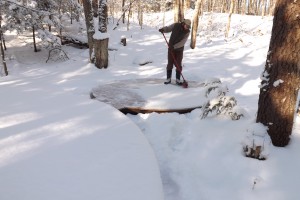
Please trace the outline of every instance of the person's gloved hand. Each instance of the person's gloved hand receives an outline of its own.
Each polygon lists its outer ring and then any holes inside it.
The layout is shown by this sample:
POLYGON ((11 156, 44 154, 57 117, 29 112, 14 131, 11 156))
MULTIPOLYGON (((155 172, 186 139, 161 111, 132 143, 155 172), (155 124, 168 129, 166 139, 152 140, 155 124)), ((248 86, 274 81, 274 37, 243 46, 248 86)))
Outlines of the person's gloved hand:
POLYGON ((165 32, 164 31, 163 28, 160 28, 159 31, 161 33, 165 32))

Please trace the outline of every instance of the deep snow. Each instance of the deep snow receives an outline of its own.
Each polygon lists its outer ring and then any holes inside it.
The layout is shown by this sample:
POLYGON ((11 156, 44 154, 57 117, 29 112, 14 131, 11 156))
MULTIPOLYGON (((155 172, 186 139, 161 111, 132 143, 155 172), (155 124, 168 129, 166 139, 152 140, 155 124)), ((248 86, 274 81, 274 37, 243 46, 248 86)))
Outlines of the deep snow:
MULTIPOLYGON (((211 115, 201 120, 201 108, 183 116, 176 113, 156 114, 124 115, 108 104, 90 99, 89 93, 95 88, 128 80, 149 79, 163 80, 165 76, 166 56, 167 50, 163 38, 157 30, 162 24, 161 14, 148 16, 142 31, 135 23, 131 23, 130 30, 126 32, 126 26, 120 27, 114 32, 110 27, 110 47, 118 50, 109 53, 109 69, 99 70, 88 62, 88 50, 64 47, 70 60, 63 62, 50 62, 46 64, 47 50, 33 54, 30 38, 18 37, 13 33, 6 33, 9 76, 0 78, 1 103, 0 116, 0 200, 81 199, 160 199, 171 200, 217 200, 221 199, 240 200, 262 199, 267 200, 295 200, 300 198, 298 187, 300 180, 299 170, 300 164, 298 153, 300 149, 299 118, 296 118, 290 144, 285 148, 274 148, 265 135, 259 138, 264 145, 267 160, 261 161, 244 157, 243 152, 243 144, 255 133, 264 132, 264 128, 254 123, 259 91, 260 77, 266 58, 272 24, 272 17, 262 17, 232 15, 230 38, 223 38, 227 20, 227 14, 216 14, 206 13, 201 17, 197 47, 193 51, 187 44, 184 54, 184 76, 189 81, 201 82, 214 78, 220 79, 228 89, 228 94, 236 98, 240 107, 247 113, 244 118, 234 121, 225 116, 211 115), (120 38, 126 36, 128 46, 124 47, 120 43, 120 38), (143 66, 137 64, 145 61, 153 62, 143 66)), ((141 96, 157 91, 166 86, 157 84, 157 87, 144 87, 141 96)), ((156 97, 164 100, 175 91, 170 87, 169 93, 156 97)), ((174 102, 186 101, 176 96, 174 102)), ((191 97, 192 103, 198 104, 199 100, 191 97)), ((71 27, 74 32, 78 31, 75 26, 71 27)), ((191 91, 182 88, 182 92, 191 91)), ((172 99, 168 105, 172 105, 172 99)))

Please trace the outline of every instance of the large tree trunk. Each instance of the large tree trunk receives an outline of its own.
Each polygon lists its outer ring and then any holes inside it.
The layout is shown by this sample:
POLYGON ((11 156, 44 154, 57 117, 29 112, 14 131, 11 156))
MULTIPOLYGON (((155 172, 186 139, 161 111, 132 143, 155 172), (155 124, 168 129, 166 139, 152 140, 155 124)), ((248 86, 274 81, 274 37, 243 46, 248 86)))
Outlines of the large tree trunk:
POLYGON ((198 27, 199 21, 199 17, 201 10, 201 8, 202 0, 197 0, 195 9, 193 19, 192 31, 191 36, 191 42, 190 46, 193 50, 195 48, 196 44, 196 40, 198 27))
POLYGON ((264 71, 262 75, 262 84, 259 97, 258 105, 257 122, 261 122, 268 127, 268 134, 270 135, 273 145, 282 147, 288 145, 292 131, 294 117, 297 97, 300 83, 300 53, 300 18, 295 14, 300 12, 300 1, 288 0, 277 0, 274 15, 272 32, 269 49, 264 71))
POLYGON ((96 67, 100 69, 109 67, 108 66, 108 37, 107 39, 101 40, 95 40, 95 57, 96 59, 95 63, 96 67))
MULTIPOLYGON (((96 67, 100 69, 103 68, 107 68, 108 66, 108 43, 109 39, 104 37, 103 38, 99 38, 95 39, 95 59, 96 59, 95 63, 96 67)), ((108 14, 107 5, 107 0, 99 0, 99 30, 104 36, 107 31, 107 18, 108 14)))
POLYGON ((83 5, 85 18, 86 24, 87 34, 89 49, 89 57, 90 63, 94 63, 93 48, 94 48, 93 43, 93 36, 95 32, 94 27, 93 20, 93 16, 92 5, 90 0, 83 0, 83 5))

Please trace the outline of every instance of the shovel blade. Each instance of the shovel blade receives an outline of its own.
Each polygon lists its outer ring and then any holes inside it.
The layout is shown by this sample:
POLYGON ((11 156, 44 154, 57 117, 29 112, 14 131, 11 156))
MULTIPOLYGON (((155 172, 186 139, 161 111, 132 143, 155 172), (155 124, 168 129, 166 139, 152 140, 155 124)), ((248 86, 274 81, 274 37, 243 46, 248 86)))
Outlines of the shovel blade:
POLYGON ((183 89, 184 88, 188 88, 188 84, 185 80, 182 84, 183 89))

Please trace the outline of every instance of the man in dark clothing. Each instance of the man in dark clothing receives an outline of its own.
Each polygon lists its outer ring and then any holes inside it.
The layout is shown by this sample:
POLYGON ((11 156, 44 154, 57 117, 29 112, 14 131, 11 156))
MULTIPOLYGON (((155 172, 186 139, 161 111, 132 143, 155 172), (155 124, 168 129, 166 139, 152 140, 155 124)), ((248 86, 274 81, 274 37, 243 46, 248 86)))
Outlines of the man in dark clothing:
POLYGON ((178 66, 176 68, 176 84, 181 85, 183 84, 180 80, 181 73, 182 69, 182 62, 183 56, 184 46, 189 36, 191 23, 191 20, 187 19, 186 18, 183 22, 179 23, 175 23, 169 26, 164 27, 159 29, 159 32, 164 33, 172 32, 169 41, 168 58, 168 62, 166 70, 167 74, 167 78, 164 84, 168 84, 171 83, 172 72, 173 66, 176 62, 178 66), (176 59, 175 63, 171 53, 173 53, 175 59, 176 59))

